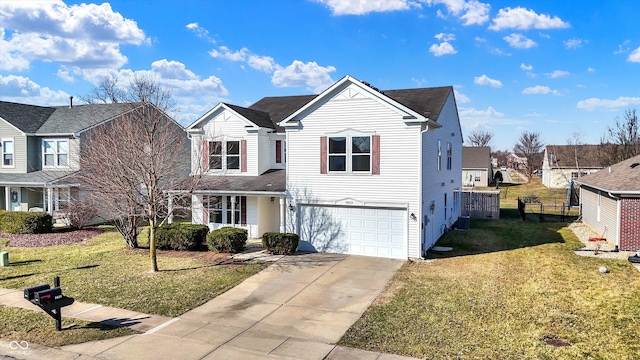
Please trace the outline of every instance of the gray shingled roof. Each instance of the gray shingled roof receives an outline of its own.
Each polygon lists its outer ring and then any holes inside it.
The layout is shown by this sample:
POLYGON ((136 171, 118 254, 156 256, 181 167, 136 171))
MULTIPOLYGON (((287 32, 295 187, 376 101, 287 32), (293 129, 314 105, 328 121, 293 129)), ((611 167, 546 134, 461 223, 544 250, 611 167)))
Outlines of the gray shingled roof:
POLYGON ((115 117, 133 108, 136 104, 126 103, 111 103, 109 104, 93 104, 75 105, 71 108, 67 106, 61 107, 56 107, 55 111, 43 125, 38 129, 37 134, 63 134, 76 133, 87 129, 104 121, 115 117))
POLYGON ((600 152, 602 151, 601 146, 597 145, 547 145, 546 148, 549 159, 551 161, 549 154, 553 154, 555 158, 553 163, 549 163, 551 168, 571 169, 576 169, 576 155, 578 162, 577 166, 581 168, 602 168, 600 152))
POLYGON ((640 155, 639 155, 613 165, 608 168, 605 168, 597 172, 579 178, 575 181, 581 184, 614 193, 622 192, 627 193, 631 192, 640 195, 640 155))
POLYGON ((53 107, 48 107, 0 101, 0 117, 25 133, 35 133, 47 120, 56 109, 53 107))
POLYGON ((37 171, 26 173, 0 173, 0 185, 3 186, 11 185, 32 186, 44 186, 47 184, 56 182, 73 173, 76 171, 39 170, 41 171, 37 171))
POLYGON ((301 96, 265 97, 249 107, 249 109, 256 110, 269 114, 270 118, 276 129, 276 130, 280 132, 285 130, 281 127, 277 126, 278 123, 305 105, 310 101, 314 99, 318 95, 305 95, 301 96))
POLYGON ((194 191, 202 190, 218 192, 280 192, 284 193, 286 190, 286 181, 285 170, 281 169, 273 169, 267 171, 261 175, 257 176, 203 176, 199 181, 194 191))
POLYGON ((418 88, 414 89, 390 90, 381 91, 383 94, 398 102, 416 112, 432 120, 437 121, 441 110, 443 107, 449 93, 453 91, 452 86, 446 86, 444 87, 418 88))
POLYGON ((255 124, 260 127, 269 128, 275 129, 276 125, 272 122, 268 113, 261 111, 242 107, 230 104, 224 104, 255 124))
POLYGON ((491 154, 490 153, 490 147, 462 147, 462 168, 472 169, 487 169, 491 166, 490 161, 491 154))

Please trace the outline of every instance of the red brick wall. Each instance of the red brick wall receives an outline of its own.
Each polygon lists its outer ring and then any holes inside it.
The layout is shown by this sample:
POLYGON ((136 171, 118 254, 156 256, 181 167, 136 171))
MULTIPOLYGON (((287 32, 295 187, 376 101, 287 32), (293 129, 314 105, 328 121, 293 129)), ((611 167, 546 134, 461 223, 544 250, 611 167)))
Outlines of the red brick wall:
POLYGON ((629 251, 635 251, 640 250, 640 198, 622 198, 620 206, 620 250, 629 251))

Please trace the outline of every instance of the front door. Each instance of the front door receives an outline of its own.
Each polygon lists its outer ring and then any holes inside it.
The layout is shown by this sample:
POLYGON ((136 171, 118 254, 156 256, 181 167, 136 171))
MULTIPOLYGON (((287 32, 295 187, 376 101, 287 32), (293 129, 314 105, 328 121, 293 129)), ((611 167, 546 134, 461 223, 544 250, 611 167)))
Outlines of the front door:
POLYGON ((20 188, 10 188, 10 210, 13 211, 20 211, 21 209, 21 193, 20 188))

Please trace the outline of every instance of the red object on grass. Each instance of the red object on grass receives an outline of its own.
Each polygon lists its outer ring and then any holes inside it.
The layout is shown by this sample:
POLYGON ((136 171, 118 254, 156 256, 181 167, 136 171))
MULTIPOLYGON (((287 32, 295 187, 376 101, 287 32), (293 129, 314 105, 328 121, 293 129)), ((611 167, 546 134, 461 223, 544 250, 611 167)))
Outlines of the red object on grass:
POLYGON ((601 241, 605 241, 606 239, 607 238, 597 237, 593 237, 588 239, 590 240, 588 241, 592 242, 601 241))

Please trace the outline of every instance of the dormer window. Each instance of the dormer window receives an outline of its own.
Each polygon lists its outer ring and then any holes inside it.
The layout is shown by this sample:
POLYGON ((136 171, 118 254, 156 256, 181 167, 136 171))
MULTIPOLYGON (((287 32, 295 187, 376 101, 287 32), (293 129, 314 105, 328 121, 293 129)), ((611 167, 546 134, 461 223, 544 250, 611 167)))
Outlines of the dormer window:
POLYGON ((43 167, 65 167, 69 165, 69 143, 68 139, 45 139, 42 143, 42 151, 43 167))

